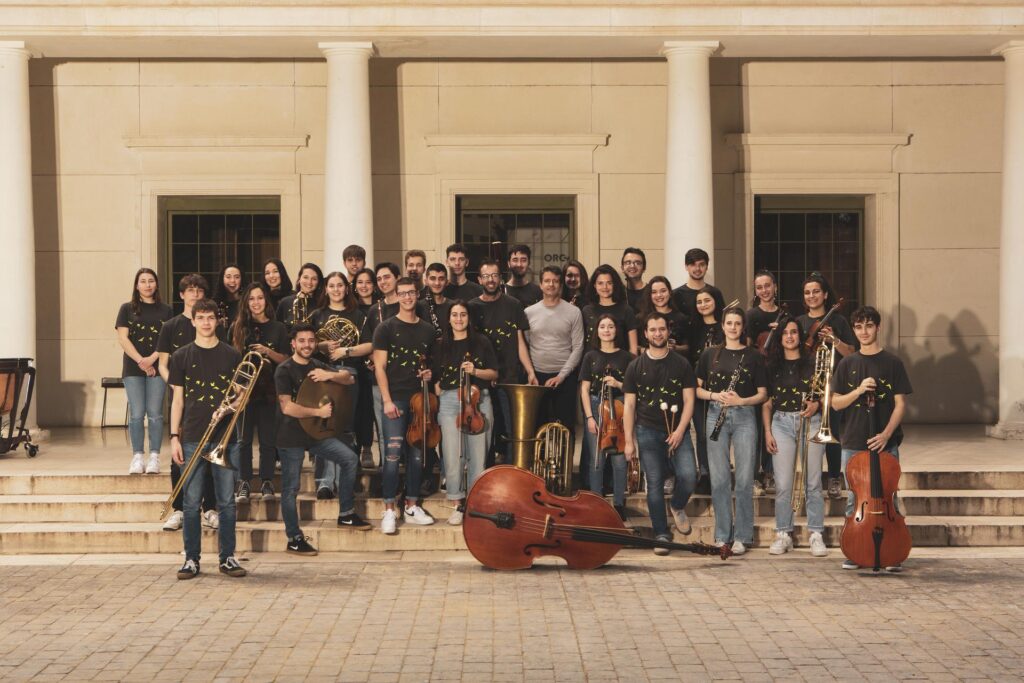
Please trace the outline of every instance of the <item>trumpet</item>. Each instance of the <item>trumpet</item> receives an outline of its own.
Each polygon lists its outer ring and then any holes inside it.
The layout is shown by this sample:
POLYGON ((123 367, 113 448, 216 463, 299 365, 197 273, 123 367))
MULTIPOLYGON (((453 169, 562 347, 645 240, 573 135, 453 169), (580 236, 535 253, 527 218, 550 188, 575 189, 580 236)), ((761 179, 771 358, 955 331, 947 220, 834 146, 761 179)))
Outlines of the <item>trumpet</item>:
POLYGON ((227 456, 228 444, 233 434, 238 416, 244 411, 266 361, 261 354, 251 351, 246 353, 234 372, 221 402, 215 411, 193 455, 182 469, 179 480, 161 510, 160 519, 165 519, 176 498, 189 480, 201 457, 215 465, 234 470, 227 456), (224 418, 230 412, 231 417, 213 448, 205 452, 224 418))
POLYGON ((313 312, 308 309, 310 308, 309 301, 311 296, 304 292, 300 291, 296 294, 292 304, 292 325, 309 322, 313 312))

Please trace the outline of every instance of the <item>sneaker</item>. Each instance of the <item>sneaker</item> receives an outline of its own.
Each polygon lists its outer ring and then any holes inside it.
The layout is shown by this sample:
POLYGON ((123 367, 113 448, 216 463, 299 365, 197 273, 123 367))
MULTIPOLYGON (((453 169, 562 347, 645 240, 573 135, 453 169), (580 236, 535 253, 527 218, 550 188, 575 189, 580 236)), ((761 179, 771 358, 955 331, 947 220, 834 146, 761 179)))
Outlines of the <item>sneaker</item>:
POLYGON ((812 556, 817 557, 824 557, 828 555, 828 550, 822 536, 821 532, 812 532, 810 535, 810 543, 809 543, 812 556))
POLYGON ((261 487, 261 494, 264 500, 271 500, 275 498, 275 493, 274 488, 272 482, 268 480, 263 480, 261 487))
POLYGON ((432 478, 427 478, 422 481, 419 493, 421 498, 425 498, 430 496, 436 491, 436 487, 434 483, 432 478))
POLYGON ((666 478, 664 483, 663 490, 665 495, 670 495, 674 492, 675 479, 674 477, 666 478))
POLYGON ((144 470, 144 453, 135 453, 132 458, 129 469, 129 474, 143 474, 144 470))
MULTIPOLYGON (((670 554, 670 549, 662 547, 655 547, 653 551, 655 555, 660 556, 666 556, 670 554)), ((654 540, 666 542, 671 542, 671 537, 667 535, 658 535, 654 540)))
POLYGON ((383 514, 382 517, 381 529, 383 533, 388 535, 396 533, 396 526, 397 516, 395 511, 390 509, 386 509, 383 514))
POLYGON ((183 525, 183 512, 180 510, 174 510, 165 522, 162 529, 166 531, 173 531, 180 530, 183 525))
POLYGON ((159 453, 153 452, 150 455, 145 467, 145 474, 160 474, 160 466, 159 453))
POLYGON ((682 535, 689 535, 693 529, 684 509, 678 510, 669 506, 677 529, 682 535))
POLYGON ((194 579, 198 574, 200 570, 199 562, 188 558, 177 572, 177 579, 182 580, 194 579))
POLYGON ((781 555, 793 549, 793 544, 792 539, 789 533, 785 531, 777 531, 776 536, 769 548, 769 553, 772 555, 781 555))
POLYGON ((213 529, 219 529, 219 515, 217 510, 208 510, 202 513, 202 524, 208 528, 213 529))
POLYGON ((840 477, 830 477, 828 481, 827 493, 830 499, 836 499, 840 498, 842 489, 842 483, 840 477))
POLYGON ((457 526, 462 524, 464 516, 463 507, 461 503, 450 515, 447 521, 448 524, 452 526, 457 526))
POLYGON ((413 505, 405 507, 403 519, 406 523, 410 523, 418 525, 431 525, 435 521, 423 508, 418 505, 413 505))
POLYGON ((625 506, 615 505, 614 508, 623 522, 627 521, 627 514, 625 506))
POLYGON ((732 554, 737 556, 745 554, 746 550, 746 547, 743 542, 737 540, 732 543, 732 554))
POLYGON ((321 486, 317 488, 316 498, 319 500, 332 500, 335 496, 333 490, 327 486, 321 486))
POLYGON ((248 502, 251 494, 250 482, 246 480, 241 480, 238 485, 235 495, 236 503, 244 502, 248 502))
POLYGON ((358 514, 353 512, 349 514, 339 516, 337 520, 338 527, 355 529, 361 531, 366 531, 371 528, 371 524, 359 516, 358 514))
POLYGON ((858 564, 849 559, 845 559, 840 567, 845 570, 856 570, 860 568, 858 564))
POLYGON ((370 469, 374 468, 374 462, 371 447, 365 447, 361 449, 360 466, 364 469, 370 469))
POLYGON ((891 573, 901 573, 903 570, 902 564, 898 564, 885 567, 885 571, 891 573))
POLYGON ((314 556, 318 554, 318 550, 308 543, 308 538, 300 534, 294 538, 289 540, 286 546, 286 552, 301 555, 310 556, 314 556))
POLYGON ((219 568, 220 572, 229 576, 239 578, 247 575, 247 571, 241 567, 234 556, 230 556, 220 563, 219 568))

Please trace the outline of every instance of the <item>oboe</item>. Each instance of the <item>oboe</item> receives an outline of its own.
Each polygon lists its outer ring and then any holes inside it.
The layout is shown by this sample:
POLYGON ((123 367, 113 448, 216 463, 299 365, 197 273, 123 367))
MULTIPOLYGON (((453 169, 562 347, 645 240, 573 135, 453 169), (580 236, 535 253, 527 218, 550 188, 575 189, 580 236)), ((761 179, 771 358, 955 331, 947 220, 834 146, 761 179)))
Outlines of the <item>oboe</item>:
MULTIPOLYGON (((721 410, 709 438, 713 441, 717 441, 724 423, 729 406, 722 406, 721 410)), ((738 361, 737 366, 732 375, 728 386, 725 392, 734 392, 739 379, 742 368, 742 358, 738 361)))

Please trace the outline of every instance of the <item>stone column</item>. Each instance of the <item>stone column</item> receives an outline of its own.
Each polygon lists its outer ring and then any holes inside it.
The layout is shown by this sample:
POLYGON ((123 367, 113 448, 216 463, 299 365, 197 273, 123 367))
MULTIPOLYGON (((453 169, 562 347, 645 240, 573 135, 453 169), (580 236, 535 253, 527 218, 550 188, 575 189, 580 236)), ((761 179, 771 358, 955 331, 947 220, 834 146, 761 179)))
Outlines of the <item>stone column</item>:
POLYGON ((1019 293, 1024 291, 1024 269, 1020 268, 1024 260, 1024 194, 1020 191, 1024 184, 1024 41, 1012 41, 994 51, 1004 57, 1004 109, 1001 236, 1000 243, 999 340, 999 422, 988 430, 990 437, 1024 439, 1024 316, 1020 315, 1019 293))
POLYGON ((701 247, 713 256, 708 281, 713 283, 714 248, 709 58, 721 45, 714 41, 676 41, 665 43, 662 52, 668 62, 667 122, 665 187, 664 272, 675 287, 687 281, 683 258, 688 248, 701 247))
POLYGON ((0 41, 0 162, 0 205, 3 209, 3 218, 0 222, 0 293, 0 321, 4 332, 0 337, 0 357, 36 357, 35 247, 33 213, 28 62, 30 54, 22 41, 0 41))
POLYGON ((364 42, 332 42, 319 44, 327 59, 326 143, 324 177, 324 227, 323 238, 325 271, 343 270, 342 251, 348 244, 359 244, 367 250, 367 264, 374 264, 369 87, 368 62, 374 51, 373 43, 364 42))

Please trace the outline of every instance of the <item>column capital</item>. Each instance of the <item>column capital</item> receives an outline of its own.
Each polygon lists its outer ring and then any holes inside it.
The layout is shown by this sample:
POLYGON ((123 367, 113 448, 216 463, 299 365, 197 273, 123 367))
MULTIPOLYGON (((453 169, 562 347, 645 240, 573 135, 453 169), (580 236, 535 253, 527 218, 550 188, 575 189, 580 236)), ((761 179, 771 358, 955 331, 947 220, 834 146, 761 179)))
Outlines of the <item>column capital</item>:
POLYGON ((32 57, 31 51, 26 46, 25 41, 0 41, 0 56, 12 56, 24 58, 26 60, 32 57))
POLYGON ((368 59, 375 55, 375 45, 371 42, 321 42, 317 45, 327 58, 338 56, 359 56, 368 59))
POLYGON ((1005 58, 1011 54, 1016 55, 1024 54, 1024 40, 1012 40, 1002 44, 991 51, 991 54, 995 56, 1001 56, 1005 58))
POLYGON ((695 40, 691 41, 665 41, 660 51, 661 56, 669 57, 679 55, 697 55, 706 57, 710 57, 721 48, 721 43, 717 41, 702 41, 695 40))

